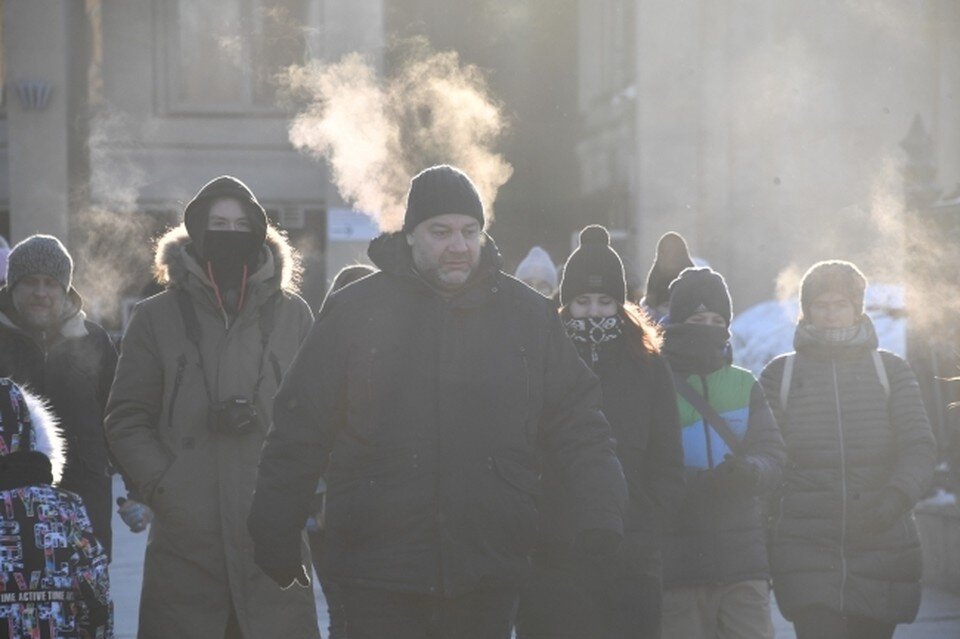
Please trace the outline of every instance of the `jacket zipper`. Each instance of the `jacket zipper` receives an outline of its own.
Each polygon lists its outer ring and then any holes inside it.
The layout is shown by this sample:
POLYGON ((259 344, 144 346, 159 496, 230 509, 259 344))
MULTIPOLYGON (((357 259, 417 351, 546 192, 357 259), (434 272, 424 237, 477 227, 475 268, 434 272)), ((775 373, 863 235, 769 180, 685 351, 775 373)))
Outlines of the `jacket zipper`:
MULTIPOLYGON (((524 397, 524 415, 523 422, 526 431, 530 420, 530 403, 531 399, 529 365, 525 346, 520 346, 519 351, 523 369, 524 397)), ((535 441, 535 437, 531 437, 528 431, 528 437, 530 441, 535 441)))
POLYGON ((836 362, 832 361, 832 368, 836 405, 840 459, 841 488, 842 492, 841 499, 841 519, 840 552, 841 575, 840 588, 840 613, 845 610, 845 585, 847 577, 847 568, 845 550, 847 526, 847 493, 845 459, 845 449, 839 391, 838 377, 836 367, 836 362))
POLYGON ((177 368, 171 398, 168 407, 168 428, 172 428, 173 424, 173 412, 181 384, 186 364, 186 357, 182 353, 177 360, 177 368))
MULTIPOLYGON (((701 420, 703 424, 707 456, 708 468, 712 470, 715 466, 713 456, 712 445, 707 418, 701 414, 701 420)), ((705 376, 701 375, 698 375, 703 391, 704 401, 709 405, 709 394, 707 382, 705 376)))

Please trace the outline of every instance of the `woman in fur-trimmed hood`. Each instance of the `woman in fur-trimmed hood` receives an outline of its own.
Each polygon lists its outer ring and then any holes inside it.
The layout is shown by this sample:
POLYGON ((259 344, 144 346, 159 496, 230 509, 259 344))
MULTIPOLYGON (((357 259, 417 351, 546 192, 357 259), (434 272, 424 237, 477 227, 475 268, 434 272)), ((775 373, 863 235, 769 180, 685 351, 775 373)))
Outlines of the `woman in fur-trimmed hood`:
POLYGON ((0 618, 11 637, 39 636, 63 639, 94 637, 101 639, 112 637, 112 609, 109 596, 108 557, 94 535, 90 520, 79 496, 56 487, 61 478, 65 460, 65 443, 57 422, 42 399, 19 388, 10 378, 0 378, 0 502, 6 505, 0 511, 0 530, 4 530, 4 548, 18 550, 0 555, 0 583, 5 584, 0 602, 0 618))
POLYGON ((221 177, 209 182, 185 208, 183 225, 171 230, 158 243, 155 261, 157 277, 169 289, 140 303, 123 339, 117 375, 111 393, 105 427, 110 448, 156 515, 147 546, 138 637, 318 637, 311 589, 295 587, 284 590, 252 563, 252 546, 245 524, 251 501, 261 445, 271 420, 273 395, 311 325, 312 313, 296 292, 300 260, 281 233, 269 225, 263 209, 248 188, 236 178, 221 177))

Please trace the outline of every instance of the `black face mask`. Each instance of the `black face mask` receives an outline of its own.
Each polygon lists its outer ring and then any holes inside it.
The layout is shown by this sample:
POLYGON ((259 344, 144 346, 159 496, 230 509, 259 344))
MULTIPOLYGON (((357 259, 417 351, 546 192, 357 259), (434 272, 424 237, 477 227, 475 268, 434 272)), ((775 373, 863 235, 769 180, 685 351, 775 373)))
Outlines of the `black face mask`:
POLYGON ((244 266, 246 266, 248 275, 254 270, 262 243, 256 233, 241 231, 218 231, 208 230, 205 234, 203 245, 204 259, 210 265, 214 281, 221 291, 238 291, 244 282, 244 266))
POLYGON ((732 350, 729 343, 730 335, 729 330, 725 327, 697 324, 675 324, 665 327, 662 352, 675 372, 689 374, 708 374, 732 362, 732 350))

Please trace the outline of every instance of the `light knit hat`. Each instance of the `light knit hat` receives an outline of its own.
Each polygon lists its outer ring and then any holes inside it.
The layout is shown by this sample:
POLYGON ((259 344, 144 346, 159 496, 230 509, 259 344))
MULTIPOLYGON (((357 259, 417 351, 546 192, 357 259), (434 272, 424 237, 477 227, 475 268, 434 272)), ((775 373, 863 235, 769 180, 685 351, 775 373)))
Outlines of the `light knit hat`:
POLYGON ((515 277, 520 280, 526 282, 533 280, 539 280, 548 284, 555 291, 558 285, 557 270, 549 254, 542 248, 538 246, 534 246, 516 268, 515 277))
POLYGON ((15 245, 8 255, 7 270, 7 288, 12 288, 25 276, 38 274, 50 276, 61 284, 66 292, 72 285, 73 261, 64 245, 55 237, 48 235, 37 234, 27 238, 15 245))

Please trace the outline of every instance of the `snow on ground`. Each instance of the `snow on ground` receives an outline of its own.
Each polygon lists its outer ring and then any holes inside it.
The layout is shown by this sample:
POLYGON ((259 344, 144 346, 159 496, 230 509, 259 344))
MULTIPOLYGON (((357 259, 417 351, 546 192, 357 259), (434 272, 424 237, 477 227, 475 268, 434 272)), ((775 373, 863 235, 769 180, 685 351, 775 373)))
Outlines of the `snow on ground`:
MULTIPOLYGON (((774 300, 760 303, 735 316, 731 326, 734 360, 736 364, 752 371, 758 376, 766 364, 777 355, 793 351, 793 339, 796 322, 799 312, 799 303, 795 297, 783 302, 774 300)), ((874 322, 878 334, 880 347, 905 357, 906 345, 906 324, 903 286, 872 284, 867 288, 865 304, 867 313, 874 322)))

